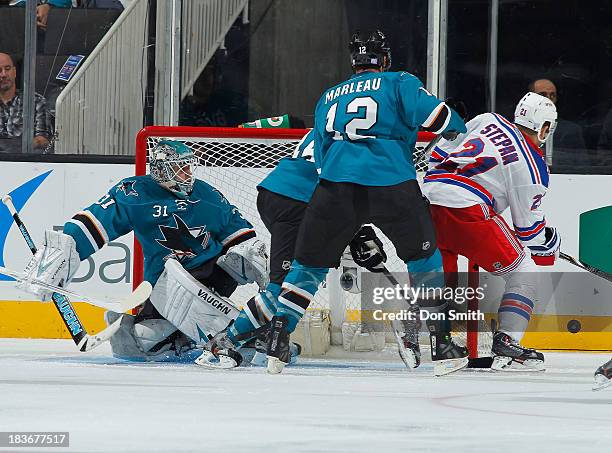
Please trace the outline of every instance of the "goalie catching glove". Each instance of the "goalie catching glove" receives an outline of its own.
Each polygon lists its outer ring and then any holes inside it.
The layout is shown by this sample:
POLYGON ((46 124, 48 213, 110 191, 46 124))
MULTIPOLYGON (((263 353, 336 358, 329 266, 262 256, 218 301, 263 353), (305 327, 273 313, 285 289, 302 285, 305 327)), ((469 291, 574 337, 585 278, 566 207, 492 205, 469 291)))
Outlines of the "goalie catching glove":
POLYGON ((31 279, 37 279, 56 286, 66 287, 78 269, 81 260, 76 249, 76 243, 72 237, 63 233, 47 230, 45 233, 45 239, 44 246, 36 252, 25 269, 26 279, 15 286, 26 292, 36 295, 39 299, 44 301, 51 299, 52 291, 28 282, 31 279))
POLYGON ((543 245, 529 245, 529 247, 533 261, 539 266, 549 266, 553 265, 555 260, 559 255, 561 239, 555 227, 545 227, 545 239, 543 245))
POLYGON ((387 258, 383 245, 372 227, 368 225, 364 225, 356 234, 351 241, 349 245, 352 257, 356 264, 372 272, 382 272, 387 258))
POLYGON ((228 251, 217 260, 217 265, 220 267, 240 284, 243 284, 256 282, 261 290, 264 290, 269 282, 268 256, 265 243, 254 237, 228 249, 228 251))

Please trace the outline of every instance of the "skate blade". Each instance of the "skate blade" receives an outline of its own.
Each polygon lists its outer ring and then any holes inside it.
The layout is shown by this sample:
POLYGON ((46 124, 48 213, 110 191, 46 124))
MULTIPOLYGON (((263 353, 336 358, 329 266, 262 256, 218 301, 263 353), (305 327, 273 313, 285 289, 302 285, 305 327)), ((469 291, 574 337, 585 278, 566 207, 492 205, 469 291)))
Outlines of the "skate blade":
POLYGON ((433 362, 434 370, 434 376, 443 376, 449 374, 467 367, 469 359, 466 356, 465 358, 449 359, 442 360, 433 362))
POLYGON ((220 354, 218 358, 213 355, 211 351, 204 351, 201 356, 195 359, 194 363, 200 366, 211 369, 229 369, 237 367, 238 365, 237 361, 230 357, 229 356, 220 354))
POLYGON ((268 356, 267 368, 267 372, 270 374, 280 374, 283 370, 286 365, 286 363, 273 356, 268 356))
POLYGON ((527 360, 522 363, 516 362, 511 357, 499 356, 493 357, 493 362, 490 369, 497 371, 512 372, 536 372, 545 371, 544 362, 539 360, 527 360))
POLYGON ((608 387, 612 384, 612 380, 611 380, 600 374, 596 375, 595 376, 595 380, 594 384, 592 388, 593 391, 599 391, 604 389, 608 387))

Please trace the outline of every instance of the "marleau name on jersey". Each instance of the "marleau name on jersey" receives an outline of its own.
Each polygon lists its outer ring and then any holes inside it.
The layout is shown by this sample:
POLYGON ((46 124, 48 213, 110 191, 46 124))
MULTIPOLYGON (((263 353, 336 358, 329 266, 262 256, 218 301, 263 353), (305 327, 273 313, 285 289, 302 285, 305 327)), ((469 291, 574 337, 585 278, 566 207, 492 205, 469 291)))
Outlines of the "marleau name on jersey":
POLYGON ((346 83, 338 87, 327 92, 325 98, 325 103, 327 103, 334 100, 340 96, 347 94, 363 92, 368 91, 375 91, 380 89, 381 83, 381 77, 371 79, 356 81, 351 81, 350 83, 346 83))

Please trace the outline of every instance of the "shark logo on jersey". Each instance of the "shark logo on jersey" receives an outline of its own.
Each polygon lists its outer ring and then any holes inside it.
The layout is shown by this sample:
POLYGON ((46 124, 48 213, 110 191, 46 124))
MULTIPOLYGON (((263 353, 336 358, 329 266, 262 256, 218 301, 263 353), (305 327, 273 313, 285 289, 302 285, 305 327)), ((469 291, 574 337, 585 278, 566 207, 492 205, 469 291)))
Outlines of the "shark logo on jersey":
POLYGON ((194 257, 207 248, 209 244, 211 233, 206 230, 206 225, 191 228, 176 214, 172 214, 176 226, 159 225, 161 233, 164 239, 155 239, 160 245, 172 251, 165 259, 175 258, 180 262, 194 257))
POLYGON ((119 190, 123 191, 126 196, 135 195, 133 196, 138 196, 138 192, 134 189, 135 183, 135 181, 124 181, 119 185, 118 190, 119 190))

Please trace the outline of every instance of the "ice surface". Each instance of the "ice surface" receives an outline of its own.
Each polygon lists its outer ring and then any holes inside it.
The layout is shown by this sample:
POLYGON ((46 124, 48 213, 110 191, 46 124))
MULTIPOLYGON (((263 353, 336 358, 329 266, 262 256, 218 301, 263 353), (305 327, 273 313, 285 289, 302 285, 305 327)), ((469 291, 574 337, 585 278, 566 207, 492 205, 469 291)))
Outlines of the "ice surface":
POLYGON ((277 376, 266 375, 262 368, 245 368, 226 371, 206 370, 193 365, 129 364, 112 359, 107 344, 87 354, 79 353, 69 340, 24 340, 0 339, 0 431, 70 431, 70 448, 4 449, 0 451, 69 452, 382 452, 408 451, 481 452, 552 452, 609 451, 612 444, 612 389, 592 393, 593 371, 609 358, 609 354, 575 353, 546 353, 548 371, 536 374, 465 371, 441 378, 431 377, 431 365, 425 363, 416 372, 408 372, 399 361, 307 360, 277 376))

